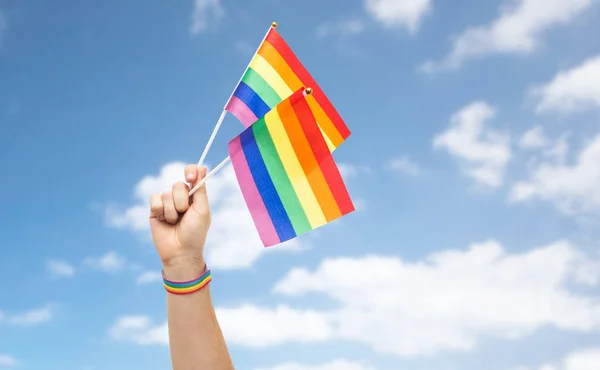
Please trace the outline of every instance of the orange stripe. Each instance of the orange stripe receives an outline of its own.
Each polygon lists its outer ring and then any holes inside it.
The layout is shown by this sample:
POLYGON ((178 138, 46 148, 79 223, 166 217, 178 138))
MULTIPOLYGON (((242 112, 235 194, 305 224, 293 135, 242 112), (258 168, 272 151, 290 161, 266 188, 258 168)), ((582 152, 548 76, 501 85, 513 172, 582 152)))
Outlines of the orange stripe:
POLYGON ((292 91, 296 91, 305 86, 303 86, 301 81, 288 64, 274 47, 270 43, 265 41, 261 46, 258 52, 278 73, 292 91))
POLYGON ((290 99, 286 99, 277 106, 278 113, 284 125, 289 138, 303 170, 308 180, 327 221, 329 222, 341 216, 341 212, 337 203, 318 163, 292 106, 290 99))
MULTIPOLYGON (((311 87, 314 89, 319 89, 319 86, 304 86, 301 80, 294 72, 290 66, 272 44, 266 40, 261 46, 258 52, 273 68, 280 76, 292 91, 296 91, 303 87, 311 87)), ((342 135, 329 116, 325 112, 321 105, 316 100, 312 100, 311 107, 314 113, 317 122, 327 137, 329 141, 333 144, 334 148, 330 148, 330 151, 337 147, 345 140, 342 135)))
POLYGON ((303 99, 299 99, 292 105, 296 116, 311 147, 312 152, 319 164, 322 173, 336 201, 336 203, 342 215, 352 212, 354 208, 352 201, 334 160, 332 154, 327 146, 322 134, 319 130, 309 105, 310 100, 314 97, 310 95, 303 99))
POLYGON ((319 126, 320 126, 328 140, 327 141, 331 142, 334 148, 330 148, 331 153, 332 151, 343 143, 344 139, 329 117, 318 103, 316 99, 309 100, 309 105, 312 111, 319 126))
POLYGON ((332 120, 334 125, 340 133, 344 140, 350 135, 350 131, 337 111, 325 94, 291 49, 287 43, 275 29, 271 29, 268 34, 265 41, 270 43, 278 52, 306 87, 312 87, 314 91, 313 94, 315 99, 317 100, 327 116, 332 120))

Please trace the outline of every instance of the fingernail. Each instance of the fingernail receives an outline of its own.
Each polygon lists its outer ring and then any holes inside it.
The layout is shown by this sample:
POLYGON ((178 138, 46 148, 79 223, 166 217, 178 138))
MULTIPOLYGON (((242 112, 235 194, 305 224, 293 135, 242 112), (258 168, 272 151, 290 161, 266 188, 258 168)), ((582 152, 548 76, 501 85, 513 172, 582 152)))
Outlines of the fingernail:
POLYGON ((193 173, 189 173, 186 175, 186 179, 188 182, 193 180, 194 176, 193 177, 193 173))

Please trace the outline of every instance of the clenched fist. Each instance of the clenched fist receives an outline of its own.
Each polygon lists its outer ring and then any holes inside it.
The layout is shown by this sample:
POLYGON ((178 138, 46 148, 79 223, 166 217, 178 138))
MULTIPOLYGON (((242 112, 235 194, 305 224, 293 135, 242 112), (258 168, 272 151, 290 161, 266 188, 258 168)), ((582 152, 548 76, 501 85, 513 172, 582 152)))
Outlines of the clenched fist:
MULTIPOLYGON (((167 278, 179 280, 186 279, 191 280, 201 275, 205 266, 203 254, 205 243, 211 220, 210 212, 206 190, 206 184, 199 188, 190 199, 189 193, 190 187, 183 182, 178 182, 173 185, 171 192, 165 192, 161 194, 152 194, 150 201, 150 222, 153 241, 163 264, 163 270, 167 278)), ((199 168, 195 165, 188 165, 185 169, 185 180, 193 186, 203 179, 207 172, 206 168, 199 168)))

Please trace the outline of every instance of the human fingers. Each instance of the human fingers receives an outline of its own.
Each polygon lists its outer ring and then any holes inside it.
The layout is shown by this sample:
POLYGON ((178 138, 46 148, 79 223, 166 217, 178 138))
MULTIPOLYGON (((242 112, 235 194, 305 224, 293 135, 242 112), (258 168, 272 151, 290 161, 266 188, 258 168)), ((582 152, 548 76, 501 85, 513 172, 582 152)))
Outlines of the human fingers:
POLYGON ((192 184, 196 181, 198 173, 198 166, 196 165, 191 164, 186 166, 184 172, 185 178, 188 183, 192 184))
POLYGON ((150 218, 155 218, 159 220, 164 220, 164 210, 163 203, 161 197, 161 195, 157 194, 152 194, 150 198, 150 218))
POLYGON ((190 203, 189 194, 189 188, 184 182, 178 182, 173 185, 172 190, 174 205, 177 212, 182 213, 186 212, 189 207, 190 203))
POLYGON ((161 194, 161 199, 163 203, 164 213, 164 218, 168 223, 173 224, 178 223, 179 215, 175 207, 173 196, 173 192, 165 192, 161 194))

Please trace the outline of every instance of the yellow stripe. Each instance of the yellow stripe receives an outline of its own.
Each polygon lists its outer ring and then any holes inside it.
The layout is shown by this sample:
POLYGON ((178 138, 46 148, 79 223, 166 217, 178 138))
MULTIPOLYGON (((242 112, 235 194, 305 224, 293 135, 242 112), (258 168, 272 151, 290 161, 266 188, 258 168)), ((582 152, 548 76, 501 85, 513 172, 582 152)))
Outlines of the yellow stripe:
POLYGON ((212 281, 212 277, 208 277, 208 278, 204 280, 201 284, 186 288, 175 288, 168 286, 164 284, 166 290, 169 291, 179 293, 185 293, 200 289, 201 288, 205 286, 212 281))
POLYGON ((287 97, 291 96, 293 92, 277 72, 261 55, 257 54, 252 61, 250 67, 260 75, 277 93, 282 99, 286 99, 287 97))
POLYGON ((330 152, 333 152, 343 141, 343 140, 339 132, 335 127, 329 116, 327 116, 322 108, 313 96, 307 96, 306 100, 316 120, 322 134, 326 142, 330 152), (337 141, 337 145, 334 144, 333 141, 337 141), (335 137, 330 137, 329 135, 333 135, 335 137))
MULTIPOLYGON (((251 63, 250 67, 260 75, 276 92, 283 100, 291 96, 294 92, 277 71, 262 55, 256 54, 251 63)), ((322 108, 312 96, 311 99, 307 98, 309 105, 315 116, 318 125, 324 137, 330 152, 333 152, 343 141, 343 139, 333 124, 331 120, 325 113, 322 108)), ((286 67, 290 67, 282 64, 282 68, 286 67)), ((294 72, 290 70, 290 75, 294 72)), ((301 85, 301 81, 297 81, 301 85)))
POLYGON ((288 175, 301 204, 312 228, 316 228, 325 224, 327 221, 301 165, 281 120, 277 110, 273 110, 265 116, 265 122, 285 170, 288 175))
POLYGON ((320 125, 318 125, 319 129, 320 129, 321 133, 325 139, 327 145, 330 152, 333 152, 336 148, 329 138, 325 133, 320 125))

